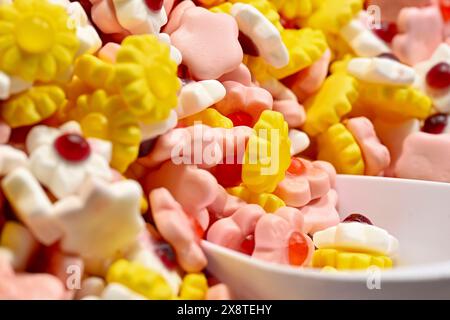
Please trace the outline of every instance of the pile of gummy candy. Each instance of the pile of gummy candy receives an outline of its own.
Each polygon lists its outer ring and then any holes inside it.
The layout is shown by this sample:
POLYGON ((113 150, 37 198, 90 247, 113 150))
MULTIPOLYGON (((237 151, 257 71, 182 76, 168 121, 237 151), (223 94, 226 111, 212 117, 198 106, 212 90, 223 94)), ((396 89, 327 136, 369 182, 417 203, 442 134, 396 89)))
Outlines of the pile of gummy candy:
POLYGON ((230 299, 230 289, 206 271, 207 260, 200 243, 203 239, 258 259, 296 267, 338 271, 364 269, 370 266, 392 268, 399 241, 361 214, 352 214, 341 222, 336 209, 338 195, 334 188, 336 174, 382 176, 450 182, 450 1, 444 0, 115 0, 0 0, 0 299, 230 299), (255 157, 255 150, 269 149, 264 156, 255 157))

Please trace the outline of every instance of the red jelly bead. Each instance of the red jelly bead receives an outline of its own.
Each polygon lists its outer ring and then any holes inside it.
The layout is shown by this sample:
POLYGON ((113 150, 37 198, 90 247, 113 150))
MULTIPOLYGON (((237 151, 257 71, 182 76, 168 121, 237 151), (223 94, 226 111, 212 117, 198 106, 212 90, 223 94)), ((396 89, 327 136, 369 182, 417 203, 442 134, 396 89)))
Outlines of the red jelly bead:
POLYGON ((291 19, 286 18, 282 16, 280 17, 280 21, 282 25, 285 29, 297 29, 298 27, 298 25, 296 21, 291 19))
POLYGON ((241 32, 239 32, 239 37, 238 39, 240 43, 244 53, 245 54, 253 56, 259 56, 259 51, 252 39, 243 33, 241 32))
POLYGON ((398 32, 398 29, 396 24, 392 22, 383 22, 380 24, 380 28, 376 28, 374 29, 374 33, 380 38, 386 42, 389 44, 398 32))
POLYGON ((298 232, 293 232, 289 239, 288 251, 289 249, 289 263, 292 265, 299 266, 303 264, 308 257, 309 249, 308 243, 306 238, 302 234, 298 232))
POLYGON ((219 184, 220 184, 225 188, 233 187, 239 185, 242 180, 242 164, 236 162, 229 164, 225 163, 219 164, 212 170, 213 175, 215 176, 219 184))
POLYGON ((366 224, 370 225, 374 225, 373 224, 368 218, 363 215, 355 213, 350 215, 342 221, 345 223, 352 222, 357 222, 366 224))
POLYGON ((72 134, 71 133, 62 135, 55 140, 54 146, 59 155, 64 159, 68 161, 77 162, 85 160, 90 156, 91 150, 89 145, 85 138, 77 134, 72 134))
POLYGON ((449 21, 450 21, 450 0, 440 0, 440 7, 443 17, 446 22, 449 21))
POLYGON ((253 120, 252 116, 247 113, 240 111, 233 113, 228 115, 227 117, 232 121, 234 126, 236 127, 238 126, 242 126, 253 127, 253 120))
POLYGON ((299 176, 300 175, 305 171, 305 167, 302 161, 298 158, 295 158, 295 157, 291 159, 291 162, 289 167, 287 171, 290 173, 290 174, 299 176))
POLYGON ((165 266, 169 269, 175 269, 177 266, 176 258, 174 252, 172 248, 169 244, 165 243, 160 243, 156 245, 155 252, 157 256, 158 256, 165 266))
POLYGON ((438 113, 431 116, 426 119, 423 127, 421 131, 432 134, 438 134, 442 133, 445 129, 447 125, 448 120, 448 116, 447 115, 442 113, 438 113))
POLYGON ((148 8, 153 11, 160 11, 163 6, 164 0, 145 0, 145 2, 148 8))
POLYGON ((450 87, 450 64, 443 62, 436 65, 432 68, 430 70, 427 74, 426 79, 427 83, 431 88, 438 89, 444 89, 450 87))
POLYGON ((245 254, 250 255, 253 253, 255 246, 254 235, 252 234, 250 235, 248 235, 241 244, 241 252, 245 254))

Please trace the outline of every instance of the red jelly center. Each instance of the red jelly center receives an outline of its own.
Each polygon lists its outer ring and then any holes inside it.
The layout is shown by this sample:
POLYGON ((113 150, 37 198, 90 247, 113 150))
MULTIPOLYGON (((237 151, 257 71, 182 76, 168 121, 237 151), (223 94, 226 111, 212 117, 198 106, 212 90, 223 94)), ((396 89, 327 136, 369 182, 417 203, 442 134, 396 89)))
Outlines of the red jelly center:
POLYGON ((241 244, 241 252, 245 254, 250 255, 253 253, 255 246, 254 235, 252 234, 246 237, 241 244))
POLYGON ((432 134, 438 134, 442 133, 445 129, 447 125, 448 119, 447 115, 442 113, 438 113, 431 116, 426 119, 423 127, 421 131, 432 134))
POLYGON ((444 89, 449 87, 450 85, 450 64, 443 62, 434 66, 427 74, 426 79, 427 83, 431 88, 438 89, 444 89))
POLYGON ((219 164, 211 171, 216 178, 219 184, 221 184, 225 188, 233 187, 239 185, 242 180, 242 164, 236 163, 237 162, 229 164, 225 163, 223 164, 219 164))
POLYGON ((160 11, 163 6, 164 1, 162 0, 145 0, 145 2, 148 8, 153 11, 160 11))
POLYGON ((234 126, 242 126, 253 127, 253 120, 252 116, 247 113, 241 111, 237 111, 239 112, 232 113, 227 116, 233 123, 234 126))
POLYGON ((245 54, 253 56, 259 56, 259 51, 257 47, 251 38, 241 32, 239 32, 239 37, 238 39, 240 43, 244 53, 245 54))
POLYGON ((305 167, 302 161, 298 158, 295 158, 295 157, 291 159, 291 162, 289 167, 287 171, 291 174, 294 175, 298 176, 304 173, 305 169, 305 167))
POLYGON ((374 225, 373 224, 368 218, 363 215, 355 213, 350 215, 342 221, 345 223, 352 222, 357 222, 366 224, 370 225, 374 225))
POLYGON ((391 22, 382 22, 379 28, 374 28, 374 32, 377 36, 383 40, 388 43, 391 43, 393 39, 398 32, 397 26, 395 23, 391 22))
POLYGON ((68 133, 70 134, 64 134, 57 138, 54 143, 54 146, 59 155, 64 159, 68 161, 77 162, 84 161, 90 156, 91 150, 89 145, 85 138, 78 134, 68 133))
POLYGON ((308 242, 302 234, 298 232, 293 232, 289 239, 288 249, 289 251, 289 262, 291 265, 300 266, 304 263, 308 256, 309 249, 308 242))
POLYGON ((440 0, 440 7, 443 17, 446 22, 449 21, 450 21, 450 0, 440 0))
POLYGON ((161 243, 156 246, 155 251, 156 254, 167 268, 170 269, 175 269, 177 265, 175 256, 174 252, 172 248, 169 244, 165 243, 161 243))

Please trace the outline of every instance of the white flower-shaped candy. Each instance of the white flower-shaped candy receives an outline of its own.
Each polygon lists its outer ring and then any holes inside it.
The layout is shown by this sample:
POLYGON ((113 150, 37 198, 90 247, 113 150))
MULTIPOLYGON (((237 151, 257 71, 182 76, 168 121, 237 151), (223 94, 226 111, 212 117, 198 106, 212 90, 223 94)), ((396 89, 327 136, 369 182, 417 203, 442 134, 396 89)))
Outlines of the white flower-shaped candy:
POLYGON ((371 83, 396 86, 403 86, 412 85, 414 82, 416 77, 416 73, 414 69, 394 60, 386 58, 354 58, 349 61, 347 69, 350 74, 360 80, 371 83))
POLYGON ((158 34, 162 26, 166 24, 168 20, 164 7, 162 7, 156 11, 152 10, 146 5, 146 1, 142 0, 112 0, 118 21, 123 28, 129 31, 133 34, 158 34))
POLYGON ((9 145, 0 145, 0 176, 4 176, 18 167, 27 167, 27 156, 24 152, 13 147, 9 145))
POLYGON ((85 181, 90 177, 98 177, 110 181, 113 176, 109 164, 112 146, 110 142, 96 139, 85 139, 82 135, 80 125, 76 122, 68 122, 58 129, 41 125, 33 128, 28 135, 26 142, 27 149, 29 153, 29 163, 30 169, 37 179, 53 193, 57 198, 62 198, 76 192, 85 181))
POLYGON ((347 43, 353 50, 358 56, 365 57, 375 57, 383 53, 391 52, 390 48, 379 38, 361 22, 360 18, 355 18, 347 25, 343 27, 340 31, 340 35, 347 43))
POLYGON ((182 119, 202 111, 222 100, 226 94, 226 89, 218 80, 206 80, 202 81, 189 83, 183 86, 178 96, 179 100, 178 106, 176 110, 179 119, 182 119))
POLYGON ((182 55, 180 51, 174 46, 171 43, 170 35, 169 35, 166 33, 161 33, 157 35, 160 41, 170 46, 170 55, 173 61, 174 60, 178 66, 179 65, 180 65, 182 61, 182 55))
POLYGON ((365 252, 389 256, 394 255, 398 249, 398 240, 391 235, 384 229, 368 224, 356 222, 348 222, 346 223, 341 223, 336 226, 315 233, 313 239, 315 246, 320 249, 324 249, 331 248, 343 250, 350 250, 354 252, 365 252))
POLYGON ((450 113, 450 92, 449 87, 441 90, 433 89, 428 86, 426 78, 429 71, 435 66, 440 63, 445 63, 450 64, 450 45, 446 43, 442 43, 435 51, 431 58, 428 60, 415 65, 414 68, 417 74, 418 75, 416 79, 415 86, 424 92, 432 99, 434 107, 440 112, 446 113, 450 113))
POLYGON ((258 49, 259 53, 263 59, 276 68, 281 68, 285 66, 289 63, 289 54, 287 49, 281 38, 280 32, 276 28, 261 12, 251 5, 240 3, 235 3, 231 10, 231 14, 236 20, 241 31, 252 40, 258 49))
POLYGON ((289 130, 289 138, 291 142, 291 156, 294 156, 302 152, 308 148, 310 144, 310 140, 307 134, 299 130, 294 129, 290 129, 292 130, 289 130))
POLYGON ((155 138, 169 131, 177 126, 178 121, 178 117, 176 112, 172 110, 168 118, 161 122, 152 123, 150 124, 140 123, 141 133, 142 137, 142 141, 143 141, 155 138))

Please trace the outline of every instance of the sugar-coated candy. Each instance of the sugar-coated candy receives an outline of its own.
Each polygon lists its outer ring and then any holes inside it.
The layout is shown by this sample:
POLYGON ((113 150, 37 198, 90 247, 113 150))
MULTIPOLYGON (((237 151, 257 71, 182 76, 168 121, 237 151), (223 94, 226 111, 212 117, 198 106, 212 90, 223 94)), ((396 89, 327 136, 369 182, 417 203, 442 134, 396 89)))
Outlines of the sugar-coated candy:
POLYGON ((170 299, 174 294, 163 278, 152 270, 143 266, 138 263, 133 263, 126 260, 118 260, 111 265, 106 276, 106 279, 109 284, 114 283, 118 283, 149 299, 170 299))
POLYGON ((191 223, 189 216, 184 212, 180 204, 176 202, 167 189, 160 188, 153 190, 150 194, 150 200, 153 218, 157 227, 164 238, 172 244, 177 255, 178 261, 186 272, 200 272, 206 265, 207 261, 198 243, 198 235, 196 232, 195 224, 191 223))
POLYGON ((370 253, 382 255, 392 256, 396 254, 398 249, 398 240, 391 235, 385 230, 376 226, 355 222, 347 222, 345 223, 341 223, 336 226, 315 233, 313 238, 315 246, 319 249, 334 249, 366 253, 370 253))

